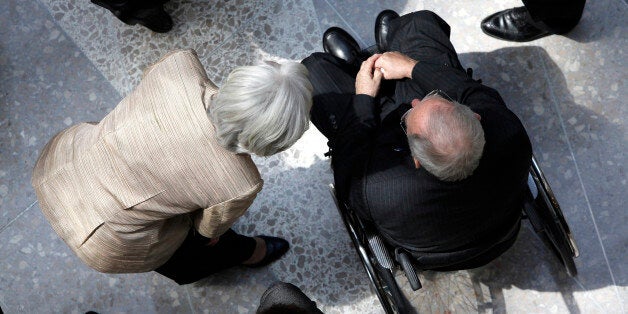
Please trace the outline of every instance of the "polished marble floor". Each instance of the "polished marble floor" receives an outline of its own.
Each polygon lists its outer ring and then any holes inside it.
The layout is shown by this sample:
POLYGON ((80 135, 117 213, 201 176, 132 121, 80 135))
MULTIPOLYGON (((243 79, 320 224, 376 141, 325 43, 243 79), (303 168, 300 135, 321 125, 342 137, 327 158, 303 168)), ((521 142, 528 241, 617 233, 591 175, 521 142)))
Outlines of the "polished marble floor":
POLYGON ((286 237, 293 247, 282 260, 264 269, 235 268, 188 286, 179 286, 153 273, 114 275, 99 274, 82 264, 53 232, 40 211, 30 181, 30 172, 42 147, 57 132, 77 122, 99 120, 137 84, 144 68, 173 48, 195 48, 211 79, 218 84, 233 67, 263 60, 299 60, 321 49, 320 36, 327 27, 338 25, 350 31, 364 48, 373 44, 373 20, 382 9, 391 8, 402 14, 422 9, 434 10, 452 25, 452 39, 464 66, 475 68, 475 76, 497 89, 531 134, 534 150, 555 191, 582 251, 577 261, 579 277, 570 279, 529 228, 524 227, 514 248, 485 267, 470 271, 440 274, 425 273, 425 289, 408 295, 420 312, 545 313, 625 313, 628 296, 628 241, 626 152, 628 145, 626 92, 627 6, 623 0, 589 0, 579 26, 566 36, 553 36, 525 44, 508 43, 485 36, 478 27, 482 18, 492 12, 520 5, 519 0, 470 0, 453 2, 446 0, 250 0, 171 0, 165 8, 173 17, 176 27, 168 34, 154 34, 144 28, 124 25, 107 12, 83 0, 1 0, 0 5, 0 121, 0 307, 7 313, 83 313, 90 310, 106 313, 253 313, 263 292, 273 281, 284 280, 300 286, 327 313, 381 313, 382 311, 325 187, 332 179, 325 153, 325 140, 313 126, 293 148, 274 157, 256 159, 266 186, 245 216, 235 226, 243 234, 265 233, 286 237))

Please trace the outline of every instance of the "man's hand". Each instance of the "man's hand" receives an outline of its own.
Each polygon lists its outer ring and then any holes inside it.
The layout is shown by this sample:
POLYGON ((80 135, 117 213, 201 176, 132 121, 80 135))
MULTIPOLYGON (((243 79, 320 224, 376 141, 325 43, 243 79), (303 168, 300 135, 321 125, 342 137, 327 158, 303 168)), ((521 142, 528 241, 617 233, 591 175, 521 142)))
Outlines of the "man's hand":
POLYGON ((375 54, 363 62, 359 71, 356 77, 355 90, 356 88, 356 94, 365 94, 375 98, 379 90, 382 74, 379 70, 376 70, 374 65, 376 61, 382 54, 375 54))
POLYGON ((408 78, 412 78, 412 71, 417 61, 399 52, 386 52, 379 57, 375 63, 375 67, 379 69, 382 73, 384 78, 387 80, 408 78))

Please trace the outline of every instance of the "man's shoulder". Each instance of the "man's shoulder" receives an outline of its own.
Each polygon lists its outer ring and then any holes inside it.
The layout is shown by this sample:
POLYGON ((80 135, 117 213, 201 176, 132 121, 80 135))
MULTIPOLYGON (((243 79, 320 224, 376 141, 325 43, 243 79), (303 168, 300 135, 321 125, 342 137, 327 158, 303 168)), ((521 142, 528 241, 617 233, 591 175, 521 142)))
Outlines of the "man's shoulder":
POLYGON ((480 84, 464 92, 464 104, 469 106, 474 112, 480 115, 482 127, 484 131, 488 148, 492 146, 496 149, 514 149, 514 147, 523 145, 522 149, 526 150, 529 145, 529 138, 524 126, 520 119, 505 103, 501 96, 495 89, 480 84), (510 148, 506 147, 514 146, 510 148))

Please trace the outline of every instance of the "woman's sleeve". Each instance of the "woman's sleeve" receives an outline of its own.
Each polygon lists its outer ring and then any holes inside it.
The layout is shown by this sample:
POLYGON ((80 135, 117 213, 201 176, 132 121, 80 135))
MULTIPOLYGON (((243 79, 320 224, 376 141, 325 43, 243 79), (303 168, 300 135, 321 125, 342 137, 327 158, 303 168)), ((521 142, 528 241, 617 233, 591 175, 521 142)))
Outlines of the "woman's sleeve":
POLYGON ((243 215, 253 202, 258 192, 261 191, 263 185, 263 181, 261 181, 251 189, 242 195, 199 211, 194 218, 194 225, 196 230, 202 235, 208 238, 215 238, 220 236, 228 230, 235 222, 239 217, 243 215))

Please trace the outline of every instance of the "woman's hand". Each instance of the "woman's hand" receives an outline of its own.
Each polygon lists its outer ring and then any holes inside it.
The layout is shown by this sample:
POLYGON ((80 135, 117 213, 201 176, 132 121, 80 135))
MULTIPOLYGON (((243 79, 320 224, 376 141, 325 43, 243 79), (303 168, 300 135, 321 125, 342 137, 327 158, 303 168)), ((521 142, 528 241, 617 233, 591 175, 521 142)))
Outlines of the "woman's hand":
POLYGON ((409 78, 413 77, 412 76, 412 71, 417 62, 417 61, 399 52, 386 52, 379 57, 375 63, 375 67, 380 69, 383 75, 386 80, 409 78))
POLYGON ((356 77, 355 90, 356 88, 356 94, 365 94, 375 98, 379 90, 382 74, 379 70, 375 68, 375 63, 382 54, 375 54, 363 62, 359 71, 356 77))

